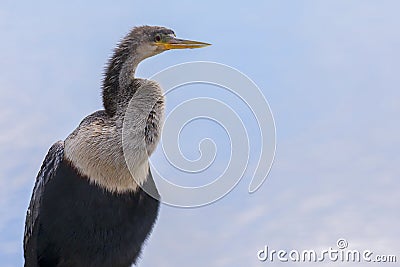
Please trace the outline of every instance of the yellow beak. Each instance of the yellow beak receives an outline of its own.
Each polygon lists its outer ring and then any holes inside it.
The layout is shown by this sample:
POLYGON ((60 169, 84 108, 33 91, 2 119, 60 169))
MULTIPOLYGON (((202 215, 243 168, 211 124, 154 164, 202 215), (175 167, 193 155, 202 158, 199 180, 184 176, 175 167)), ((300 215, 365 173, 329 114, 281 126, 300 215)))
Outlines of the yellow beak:
POLYGON ((157 45, 162 47, 166 50, 175 49, 190 49, 206 47, 212 44, 207 43, 189 40, 179 39, 175 38, 171 38, 164 41, 157 43, 157 45))

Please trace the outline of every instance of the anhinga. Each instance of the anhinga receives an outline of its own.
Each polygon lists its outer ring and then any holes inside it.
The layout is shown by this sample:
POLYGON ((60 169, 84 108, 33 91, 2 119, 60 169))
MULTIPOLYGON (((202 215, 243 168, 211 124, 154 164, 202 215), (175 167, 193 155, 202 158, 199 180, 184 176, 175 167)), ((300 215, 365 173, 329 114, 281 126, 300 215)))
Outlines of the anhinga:
POLYGON ((129 34, 119 43, 106 67, 102 90, 104 110, 98 111, 84 118, 78 127, 63 141, 56 142, 49 150, 37 176, 26 218, 24 241, 25 267, 42 266, 127 267, 135 263, 141 251, 142 245, 151 231, 158 214, 159 200, 152 197, 142 190, 141 185, 148 185, 156 190, 148 163, 148 157, 154 150, 159 140, 164 110, 164 99, 161 87, 155 82, 134 77, 137 65, 144 59, 171 49, 198 48, 207 46, 207 43, 178 39, 172 30, 156 26, 142 26, 133 28, 129 34), (131 100, 137 108, 138 125, 134 125, 136 134, 132 140, 126 140, 134 145, 136 151, 123 151, 122 142, 122 128, 125 112, 131 100), (130 157, 135 164, 132 169, 128 167, 124 156, 130 157), (140 106, 152 105, 151 112, 140 112, 140 106))

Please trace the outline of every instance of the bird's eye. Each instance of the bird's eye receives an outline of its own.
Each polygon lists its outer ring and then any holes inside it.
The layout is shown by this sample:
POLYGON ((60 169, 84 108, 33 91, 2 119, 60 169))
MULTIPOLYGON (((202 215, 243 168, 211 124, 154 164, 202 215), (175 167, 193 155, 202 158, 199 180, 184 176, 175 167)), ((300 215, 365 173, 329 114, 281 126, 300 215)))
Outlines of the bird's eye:
POLYGON ((158 42, 162 41, 160 40, 162 39, 160 34, 157 34, 155 37, 155 41, 158 42))

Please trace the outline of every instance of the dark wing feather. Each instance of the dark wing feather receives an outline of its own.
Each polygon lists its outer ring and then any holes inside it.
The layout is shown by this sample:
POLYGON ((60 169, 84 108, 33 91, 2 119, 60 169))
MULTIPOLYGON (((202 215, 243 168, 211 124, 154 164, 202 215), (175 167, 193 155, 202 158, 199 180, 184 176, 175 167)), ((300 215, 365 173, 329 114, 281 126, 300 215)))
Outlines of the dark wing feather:
POLYGON ((50 148, 44 160, 40 170, 37 176, 31 199, 29 207, 27 212, 25 224, 24 243, 25 264, 29 266, 35 266, 35 262, 37 261, 36 253, 37 247, 37 227, 38 229, 37 221, 40 214, 40 209, 41 199, 47 183, 53 178, 57 171, 60 162, 62 162, 64 153, 64 141, 58 141, 50 148))

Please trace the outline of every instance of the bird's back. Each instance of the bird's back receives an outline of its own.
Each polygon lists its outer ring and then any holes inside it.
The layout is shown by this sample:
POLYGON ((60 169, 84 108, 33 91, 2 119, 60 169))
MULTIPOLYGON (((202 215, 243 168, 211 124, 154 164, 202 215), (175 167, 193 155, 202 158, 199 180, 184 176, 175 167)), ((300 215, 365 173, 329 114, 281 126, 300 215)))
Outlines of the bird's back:
MULTIPOLYGON (((81 176, 68 160, 63 159, 58 165, 54 176, 45 184, 40 193, 40 202, 39 213, 30 237, 27 241, 25 250, 26 266, 84 266, 88 267, 115 266, 131 266, 136 260, 140 253, 143 242, 149 234, 157 217, 159 202, 150 196, 140 188, 135 192, 113 193, 89 182, 87 178, 81 176)), ((156 190, 150 172, 146 183, 156 190)))

